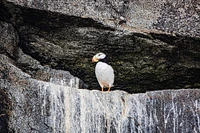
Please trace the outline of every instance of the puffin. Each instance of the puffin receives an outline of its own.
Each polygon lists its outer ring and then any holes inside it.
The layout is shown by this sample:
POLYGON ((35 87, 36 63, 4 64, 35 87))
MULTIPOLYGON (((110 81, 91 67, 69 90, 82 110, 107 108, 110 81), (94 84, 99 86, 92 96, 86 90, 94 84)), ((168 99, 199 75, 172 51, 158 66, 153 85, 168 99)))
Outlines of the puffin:
POLYGON ((107 63, 107 58, 106 54, 105 54, 101 52, 93 56, 92 61, 93 62, 97 62, 96 66, 95 67, 95 74, 99 84, 101 87, 101 91, 104 91, 104 88, 108 88, 108 91, 110 91, 110 88, 113 87, 114 79, 114 71, 112 67, 108 64, 107 63))

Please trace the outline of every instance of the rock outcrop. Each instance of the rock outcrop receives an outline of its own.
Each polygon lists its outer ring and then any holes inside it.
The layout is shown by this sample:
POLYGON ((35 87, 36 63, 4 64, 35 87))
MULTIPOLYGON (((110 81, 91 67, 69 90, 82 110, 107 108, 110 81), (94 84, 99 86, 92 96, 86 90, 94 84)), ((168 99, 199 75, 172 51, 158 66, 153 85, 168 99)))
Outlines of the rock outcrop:
MULTIPOLYGON (((149 92, 137 94, 129 94, 123 91, 114 91, 101 93, 101 91, 93 90, 93 91, 82 89, 78 89, 79 80, 78 79, 63 71, 49 69, 48 71, 52 73, 51 78, 51 82, 47 82, 41 81, 31 78, 31 76, 23 72, 12 64, 7 57, 1 55, 0 60, 0 72, 1 78, 0 82, 1 92, 3 91, 7 92, 7 95, 1 95, 4 99, 1 101, 10 101, 1 105, 7 105, 5 116, 9 118, 8 125, 7 131, 23 133, 29 132, 56 133, 58 132, 63 133, 89 133, 93 132, 100 133, 104 132, 115 133, 121 133, 150 132, 154 133, 159 132, 177 133, 178 132, 182 133, 189 132, 200 132, 200 124, 199 120, 200 114, 200 93, 199 89, 185 90, 170 90, 149 92)), ((0 128, 0 131, 5 130, 0 128)))
POLYGON ((172 1, 158 0, 154 1, 146 0, 137 1, 117 0, 81 1, 83 0, 70 1, 62 0, 58 1, 16 0, 0 0, 0 132, 17 132, 21 133, 34 132, 50 133, 51 132, 67 132, 71 133, 80 132, 114 132, 112 133, 137 132, 175 132, 200 132, 199 119, 200 112, 199 108, 200 66, 200 3, 197 1, 186 1, 178 0, 172 1), (95 64, 91 64, 91 57, 99 51, 106 53, 110 58, 110 63, 114 68, 116 77, 114 86, 111 92, 102 93, 94 75, 94 70, 95 64), (166 89, 181 89, 179 90, 164 90, 166 89), (138 94, 130 94, 134 92, 141 92, 138 94))
MULTIPOLYGON (((70 71, 75 76, 79 77, 88 85, 90 89, 99 88, 99 86, 94 75, 94 70, 95 64, 91 64, 91 57, 99 51, 106 53, 110 58, 110 63, 114 68, 116 77, 114 90, 124 90, 128 92, 144 92, 148 90, 178 88, 195 88, 200 86, 198 75, 200 71, 199 61, 200 53, 200 41, 199 6, 198 1, 189 1, 182 4, 180 0, 172 1, 156 1, 152 2, 144 1, 137 2, 117 1, 100 1, 96 2, 82 1, 44 1, 35 1, 3 0, 1 3, 1 20, 8 23, 13 26, 19 42, 15 42, 22 51, 38 61, 43 65, 48 65, 55 69, 60 69, 70 71), (125 17, 126 21, 123 19, 119 17, 125 17), (115 26, 112 26, 114 22, 115 26)), ((32 75, 34 75, 32 71, 27 68, 28 64, 22 62, 20 68, 32 75)), ((17 54, 13 57, 17 58, 17 54)))

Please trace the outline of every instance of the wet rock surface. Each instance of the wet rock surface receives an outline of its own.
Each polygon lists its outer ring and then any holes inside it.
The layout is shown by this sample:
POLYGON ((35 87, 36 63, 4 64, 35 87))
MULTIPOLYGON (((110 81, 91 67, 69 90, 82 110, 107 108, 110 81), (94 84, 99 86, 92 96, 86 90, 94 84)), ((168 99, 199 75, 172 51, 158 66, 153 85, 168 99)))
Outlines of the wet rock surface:
POLYGON ((199 88, 200 84, 200 80, 199 76, 200 70, 200 40, 199 5, 198 1, 155 1, 151 2, 143 1, 127 1, 123 0, 119 1, 58 1, 42 1, 32 1, 4 0, 0 2, 0 102, 0 132, 20 132, 24 133, 31 132, 80 132, 130 132, 180 132, 184 133, 190 131, 195 132, 199 132, 199 90, 190 88, 199 88), (109 62, 113 67, 115 71, 115 82, 111 92, 102 93, 96 79, 94 72, 95 65, 91 61, 92 56, 100 51, 106 53, 109 58, 109 62), (131 94, 136 92, 145 92, 147 93, 131 94), (181 89, 179 90, 163 90, 165 89, 181 89), (151 90, 161 90, 151 92, 151 90))
POLYGON ((78 89, 78 84, 79 80, 68 74, 68 79, 59 75, 60 71, 50 70, 51 71, 55 71, 54 77, 52 77, 50 82, 46 82, 34 79, 29 75, 23 72, 12 64, 12 61, 2 54, 0 59, 0 69, 1 81, 0 79, 1 94, 6 92, 8 95, 1 95, 1 99, 7 99, 4 103, 0 102, 0 106, 5 106, 0 111, 5 113, 6 117, 4 118, 0 115, 1 127, 4 126, 0 131, 7 132, 21 132, 19 133, 34 132, 53 133, 62 132, 60 133, 68 132, 72 133, 83 132, 95 132, 99 133, 103 132, 120 133, 151 132, 178 132, 183 133, 188 132, 199 132, 199 119, 200 93, 199 89, 187 89, 155 91, 137 94, 129 94, 123 91, 118 90, 109 92, 103 92, 96 90, 92 90, 78 89), (6 128, 6 130, 1 130, 6 128))

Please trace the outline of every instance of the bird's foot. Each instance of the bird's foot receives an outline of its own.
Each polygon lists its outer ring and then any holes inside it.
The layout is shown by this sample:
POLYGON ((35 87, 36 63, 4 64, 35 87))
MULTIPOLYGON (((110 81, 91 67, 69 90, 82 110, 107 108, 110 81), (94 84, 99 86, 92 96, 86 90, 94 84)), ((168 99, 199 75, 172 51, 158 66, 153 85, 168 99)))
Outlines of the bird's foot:
POLYGON ((111 87, 108 87, 108 92, 109 92, 111 87))

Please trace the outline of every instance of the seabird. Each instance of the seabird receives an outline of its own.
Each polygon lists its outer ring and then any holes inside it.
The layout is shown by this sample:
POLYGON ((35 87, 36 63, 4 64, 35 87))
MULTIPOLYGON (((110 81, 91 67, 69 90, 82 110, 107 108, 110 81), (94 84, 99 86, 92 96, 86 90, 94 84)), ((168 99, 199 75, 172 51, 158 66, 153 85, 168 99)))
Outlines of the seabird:
POLYGON ((96 54, 94 57, 93 55, 92 62, 99 62, 96 64, 95 71, 96 77, 100 86, 101 86, 102 92, 106 86, 108 89, 109 92, 111 90, 109 89, 113 86, 114 80, 114 72, 113 68, 109 65, 107 63, 107 58, 105 54, 103 53, 100 53, 96 54))

